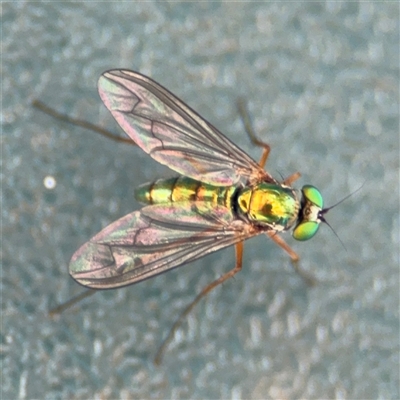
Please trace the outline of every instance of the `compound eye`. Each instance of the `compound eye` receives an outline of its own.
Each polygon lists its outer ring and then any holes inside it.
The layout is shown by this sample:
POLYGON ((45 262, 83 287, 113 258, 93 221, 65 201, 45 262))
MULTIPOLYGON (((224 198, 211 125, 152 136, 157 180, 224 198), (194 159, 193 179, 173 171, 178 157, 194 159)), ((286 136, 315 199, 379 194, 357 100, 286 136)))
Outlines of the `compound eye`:
POLYGON ((316 233, 318 229, 319 225, 319 223, 314 221, 306 221, 308 222, 303 222, 297 225, 293 231, 292 236, 297 240, 301 241, 305 241, 311 239, 316 233))
POLYGON ((323 199, 321 194, 319 190, 313 186, 311 185, 304 185, 302 189, 303 194, 306 199, 314 204, 321 209, 323 208, 323 199))

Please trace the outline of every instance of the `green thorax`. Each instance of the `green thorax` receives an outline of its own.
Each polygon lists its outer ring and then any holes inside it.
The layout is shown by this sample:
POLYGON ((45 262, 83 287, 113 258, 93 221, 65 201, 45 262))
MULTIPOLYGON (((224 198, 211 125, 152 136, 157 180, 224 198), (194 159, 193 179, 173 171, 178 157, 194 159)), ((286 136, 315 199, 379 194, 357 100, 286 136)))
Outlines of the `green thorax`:
POLYGON ((266 225, 278 231, 287 230, 296 222, 299 214, 300 203, 296 195, 296 191, 283 185, 267 183, 262 182, 253 187, 246 187, 241 190, 238 196, 237 201, 238 207, 241 213, 246 215, 249 220, 257 224, 266 225))

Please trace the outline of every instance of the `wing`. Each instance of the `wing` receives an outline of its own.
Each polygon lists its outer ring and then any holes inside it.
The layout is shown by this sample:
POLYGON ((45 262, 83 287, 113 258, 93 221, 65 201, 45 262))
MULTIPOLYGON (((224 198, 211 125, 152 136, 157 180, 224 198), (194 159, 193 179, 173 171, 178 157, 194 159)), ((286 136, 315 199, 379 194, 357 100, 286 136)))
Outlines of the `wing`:
POLYGON ((69 268, 71 276, 81 284, 88 287, 99 289, 116 288, 142 281, 199 258, 205 255, 244 240, 250 237, 261 233, 261 229, 236 218, 229 209, 221 206, 214 207, 204 202, 186 202, 169 204, 147 206, 138 211, 131 213, 111 224, 76 251, 71 260, 69 268))
POLYGON ((220 186, 226 186, 235 184, 242 180, 274 180, 254 160, 236 146, 214 127, 166 89, 149 78, 136 72, 125 70, 111 70, 103 74, 100 78, 98 84, 99 93, 102 100, 122 128, 134 142, 159 163, 164 164, 181 174, 203 182, 220 186))

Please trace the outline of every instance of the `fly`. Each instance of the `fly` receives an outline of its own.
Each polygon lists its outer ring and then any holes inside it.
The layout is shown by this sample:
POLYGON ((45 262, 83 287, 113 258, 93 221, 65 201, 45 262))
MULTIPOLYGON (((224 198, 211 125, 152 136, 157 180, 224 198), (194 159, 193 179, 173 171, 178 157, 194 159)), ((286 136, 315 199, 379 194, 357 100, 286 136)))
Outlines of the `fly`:
MULTIPOLYGON (((164 350, 181 321, 204 296, 242 269, 243 242, 247 239, 264 233, 289 254, 293 266, 309 284, 314 284, 314 279, 299 268, 299 257, 280 236, 281 232, 292 230, 292 236, 299 241, 309 240, 315 235, 321 222, 325 222, 324 215, 330 208, 323 208, 323 199, 319 189, 307 184, 298 191, 291 186, 301 175, 297 172, 279 182, 264 169, 270 150, 270 146, 256 138, 243 103, 239 102, 239 110, 244 122, 245 129, 254 143, 264 149, 258 163, 235 145, 213 126, 165 88, 142 74, 127 70, 115 69, 103 73, 98 82, 99 96, 120 126, 133 142, 158 162, 167 166, 180 175, 175 178, 158 180, 141 186, 135 191, 135 196, 144 206, 112 223, 78 249, 72 257, 69 267, 70 274, 80 284, 91 289, 106 289, 117 288, 137 283, 186 264, 223 248, 234 245, 236 252, 236 263, 234 268, 206 286, 182 312, 159 349, 155 361, 159 363, 164 350)), ((85 298, 92 291, 82 294, 85 298)))

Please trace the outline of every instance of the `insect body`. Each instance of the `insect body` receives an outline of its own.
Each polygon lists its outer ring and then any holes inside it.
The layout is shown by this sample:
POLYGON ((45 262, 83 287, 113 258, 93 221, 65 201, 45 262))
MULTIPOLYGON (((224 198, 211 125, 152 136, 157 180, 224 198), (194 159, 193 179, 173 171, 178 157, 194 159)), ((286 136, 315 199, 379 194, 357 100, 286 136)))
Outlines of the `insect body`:
POLYGON ((300 206, 298 195, 294 189, 277 184, 263 182, 253 186, 242 187, 238 186, 213 186, 185 177, 181 177, 165 180, 159 180, 153 183, 143 185, 135 190, 136 199, 145 204, 154 204, 192 201, 197 202, 201 201, 210 203, 216 206, 223 206, 232 213, 232 218, 240 218, 245 221, 260 225, 260 228, 269 227, 277 232, 289 229, 297 220, 300 206))
MULTIPOLYGON (((277 233, 293 228, 293 237, 298 240, 309 240, 316 232, 325 212, 321 193, 314 187, 306 184, 300 192, 290 186, 301 175, 297 173, 279 182, 263 169, 270 150, 269 146, 253 138, 255 142, 265 149, 259 164, 231 142, 215 128, 167 90, 149 78, 135 72, 124 70, 110 70, 99 78, 99 93, 104 103, 122 128, 134 142, 153 158, 178 173, 179 177, 143 185, 136 190, 136 198, 146 205, 141 210, 131 213, 111 224, 85 244, 73 255, 70 265, 70 272, 73 278, 83 285, 95 289, 115 288, 135 283, 154 276, 202 257, 207 254, 231 245, 236 245, 237 263, 232 270, 207 286, 187 308, 181 317, 187 314, 196 303, 212 289, 239 271, 242 265, 243 240, 259 234, 265 233, 288 252, 296 267, 299 257, 280 237, 277 233)), ((171 332, 177 327, 178 320, 171 332)))

